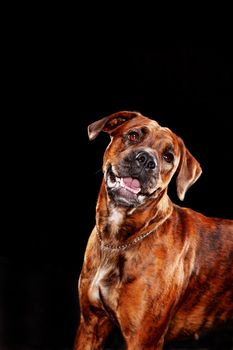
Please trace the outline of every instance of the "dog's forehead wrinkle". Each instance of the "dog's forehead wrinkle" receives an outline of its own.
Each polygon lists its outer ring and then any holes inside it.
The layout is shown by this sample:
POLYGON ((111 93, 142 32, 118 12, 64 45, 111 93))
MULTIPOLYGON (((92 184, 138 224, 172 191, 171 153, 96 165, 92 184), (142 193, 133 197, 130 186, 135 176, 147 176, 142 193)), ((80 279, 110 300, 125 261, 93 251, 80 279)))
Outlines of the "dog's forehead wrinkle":
POLYGON ((154 129, 153 128, 152 134, 153 132, 153 136, 157 138, 166 140, 166 139, 171 141, 172 142, 173 142, 173 138, 174 138, 173 134, 170 130, 166 128, 160 128, 162 127, 154 129))
POLYGON ((123 128, 127 129, 135 127, 136 128, 141 128, 145 127, 152 130, 153 129, 157 128, 158 129, 162 127, 154 120, 148 118, 141 115, 139 115, 139 116, 133 119, 128 121, 127 123, 123 124, 123 128))

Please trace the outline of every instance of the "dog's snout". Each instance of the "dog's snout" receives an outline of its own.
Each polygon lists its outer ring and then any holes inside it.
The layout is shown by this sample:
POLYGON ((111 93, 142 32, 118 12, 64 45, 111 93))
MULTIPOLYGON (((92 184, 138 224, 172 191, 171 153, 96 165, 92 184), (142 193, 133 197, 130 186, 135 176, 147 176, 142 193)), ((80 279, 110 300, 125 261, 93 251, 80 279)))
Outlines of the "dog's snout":
POLYGON ((155 158, 151 155, 148 153, 144 151, 140 151, 136 156, 136 161, 140 167, 144 167, 146 169, 151 169, 151 170, 155 168, 156 164, 155 158))

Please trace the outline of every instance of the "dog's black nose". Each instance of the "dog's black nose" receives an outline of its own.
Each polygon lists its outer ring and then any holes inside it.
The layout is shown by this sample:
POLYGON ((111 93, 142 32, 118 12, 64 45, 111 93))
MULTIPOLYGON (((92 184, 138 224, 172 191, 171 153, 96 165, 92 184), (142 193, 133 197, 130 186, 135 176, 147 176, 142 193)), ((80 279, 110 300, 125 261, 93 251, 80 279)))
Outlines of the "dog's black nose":
POLYGON ((136 156, 136 161, 140 167, 144 167, 146 169, 154 169, 156 165, 156 162, 153 156, 148 153, 144 151, 140 151, 136 156))

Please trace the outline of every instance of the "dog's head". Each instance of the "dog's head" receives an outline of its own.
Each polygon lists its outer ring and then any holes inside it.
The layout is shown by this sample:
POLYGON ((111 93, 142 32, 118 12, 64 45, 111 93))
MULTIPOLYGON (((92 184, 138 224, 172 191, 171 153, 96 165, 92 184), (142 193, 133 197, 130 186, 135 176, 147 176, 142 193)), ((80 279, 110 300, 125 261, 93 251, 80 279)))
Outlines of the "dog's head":
POLYGON ((117 205, 128 207, 135 207, 143 203, 149 198, 157 198, 161 192, 166 189, 173 175, 177 173, 176 183, 177 187, 177 193, 180 200, 183 200, 186 192, 191 185, 196 181, 201 174, 202 170, 198 162, 190 153, 185 146, 183 141, 169 129, 161 126, 155 121, 148 118, 137 112, 122 111, 108 116, 89 125, 88 130, 89 139, 92 140, 102 131, 107 132, 111 137, 111 141, 105 152, 103 162, 103 169, 105 182, 108 195, 117 205))

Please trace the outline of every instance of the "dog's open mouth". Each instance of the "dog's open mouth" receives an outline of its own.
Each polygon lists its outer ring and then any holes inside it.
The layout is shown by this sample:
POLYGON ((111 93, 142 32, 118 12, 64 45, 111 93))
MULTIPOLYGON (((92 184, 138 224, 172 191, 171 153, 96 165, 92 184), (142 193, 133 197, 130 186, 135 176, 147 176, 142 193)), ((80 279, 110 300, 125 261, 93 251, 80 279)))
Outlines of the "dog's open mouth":
POLYGON ((129 177, 118 177, 111 171, 109 172, 108 181, 108 187, 111 188, 121 188, 126 190, 134 194, 138 194, 141 190, 141 186, 139 180, 135 178, 129 177))
POLYGON ((120 200, 126 202, 138 201, 137 200, 138 194, 140 193, 141 189, 141 185, 138 179, 130 177, 131 176, 123 177, 119 177, 114 174, 112 170, 108 170, 107 181, 107 185, 108 191, 112 193, 113 195, 117 197, 118 201, 120 200))

